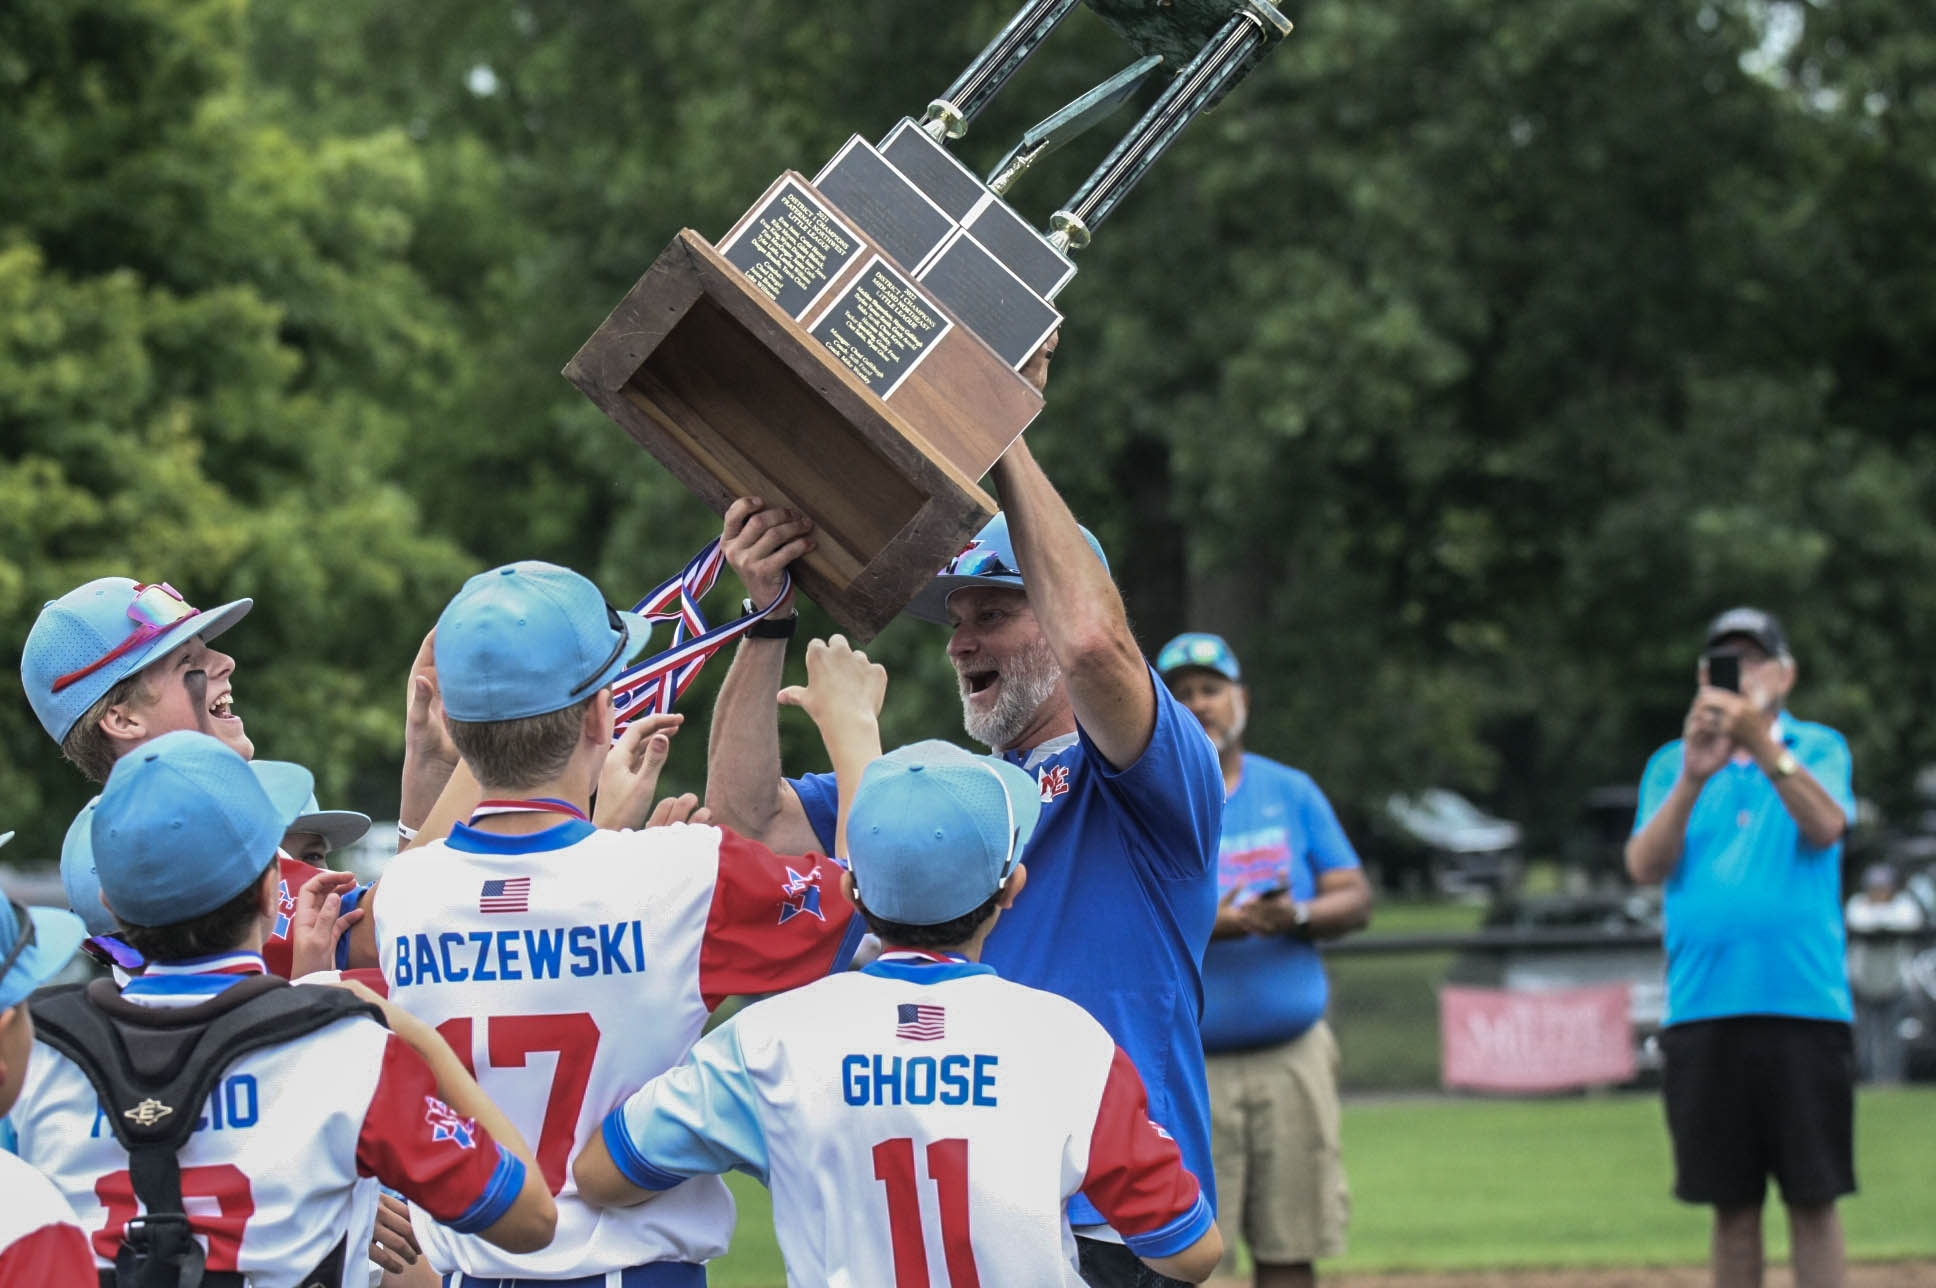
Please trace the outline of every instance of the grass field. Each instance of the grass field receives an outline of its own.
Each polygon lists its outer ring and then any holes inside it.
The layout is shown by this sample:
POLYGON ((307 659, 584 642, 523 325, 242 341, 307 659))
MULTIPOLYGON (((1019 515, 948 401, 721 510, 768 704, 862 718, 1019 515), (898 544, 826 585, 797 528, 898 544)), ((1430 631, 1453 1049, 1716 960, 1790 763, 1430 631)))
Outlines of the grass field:
MULTIPOLYGON (((1353 1187, 1351 1254, 1335 1268, 1448 1270, 1534 1266, 1695 1264, 1706 1258, 1707 1214, 1669 1198, 1670 1164, 1658 1100, 1649 1094, 1517 1101, 1433 1098, 1351 1102, 1345 1112, 1345 1156, 1353 1187)), ((1843 1205, 1850 1258, 1936 1257, 1936 1087, 1866 1091, 1859 1100, 1857 1162, 1863 1192, 1843 1205)), ((730 1180, 742 1208, 733 1252, 710 1267, 715 1288, 782 1288, 784 1278, 764 1189, 737 1175, 730 1180)), ((1785 1257, 1785 1232, 1778 1217, 1770 1216, 1771 1259, 1785 1257)))

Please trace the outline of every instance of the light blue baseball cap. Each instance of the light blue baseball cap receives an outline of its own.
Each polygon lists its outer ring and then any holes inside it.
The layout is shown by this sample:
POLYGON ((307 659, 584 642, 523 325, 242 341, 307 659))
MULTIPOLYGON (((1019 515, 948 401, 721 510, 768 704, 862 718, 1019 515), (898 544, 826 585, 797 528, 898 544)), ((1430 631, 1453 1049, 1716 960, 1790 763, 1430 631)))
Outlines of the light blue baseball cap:
MULTIPOLYGON (((950 625, 947 607, 948 598, 956 591, 971 586, 989 586, 1020 590, 1025 589, 1019 563, 1014 552, 1005 513, 997 513, 980 531, 969 545, 952 559, 936 577, 919 591, 904 611, 916 619, 944 625, 950 625)), ((1078 527, 1082 535, 1107 572, 1108 560, 1095 536, 1085 527, 1078 527)))
MULTIPOLYGON (((58 975, 77 950, 86 933, 81 920, 69 912, 45 907, 16 907, 0 904, 0 962, 12 961, 0 974, 0 1010, 12 1007, 58 975), (21 939, 30 936, 30 941, 21 947, 21 939)), ((4 846, 15 834, 10 831, 0 835, 0 846, 4 846)))
POLYGON ((1172 672, 1189 668, 1198 668, 1212 671, 1235 683, 1241 683, 1241 672, 1237 658, 1225 640, 1218 635, 1201 632, 1186 632, 1175 637, 1163 646, 1158 655, 1156 666, 1159 675, 1167 679, 1172 672))
POLYGON ((100 797, 95 797, 83 806, 70 825, 63 840, 60 859, 60 872, 69 907, 83 922, 89 935, 95 936, 115 933, 119 929, 116 919, 101 902, 99 877, 96 868, 91 835, 93 818, 100 797))
POLYGON ((210 735, 184 730, 161 735, 118 760, 93 811, 91 839, 98 882, 118 920, 146 927, 174 925, 214 910, 246 889, 276 856, 282 836, 295 815, 277 806, 241 756, 210 735))
POLYGON ((125 577, 103 577, 87 583, 44 605, 30 630, 21 659, 22 683, 34 712, 51 738, 60 743, 83 714, 115 685, 194 637, 212 640, 250 611, 252 599, 239 599, 205 611, 195 609, 164 583, 139 584, 125 577), (73 679, 57 691, 54 687, 69 676, 73 679), (74 674, 98 663, 87 675, 74 674))
POLYGON ((994 756, 977 755, 944 741, 930 740, 908 745, 875 760, 866 768, 850 812, 848 832, 849 859, 860 899, 874 916, 908 925, 935 925, 972 912, 997 892, 1019 859, 1040 815, 1040 792, 1035 780, 1015 765, 994 756))
POLYGON ((447 717, 464 722, 495 722, 542 715, 581 702, 607 685, 647 646, 651 626, 639 615, 611 608, 592 581, 569 569, 541 561, 522 561, 473 576, 447 606, 437 622, 434 649, 439 686, 447 717))
POLYGON ((332 852, 353 843, 369 831, 373 821, 368 815, 353 811, 322 809, 312 789, 313 777, 307 769, 295 763, 257 759, 248 764, 280 812, 294 810, 294 816, 285 831, 321 835, 332 852))

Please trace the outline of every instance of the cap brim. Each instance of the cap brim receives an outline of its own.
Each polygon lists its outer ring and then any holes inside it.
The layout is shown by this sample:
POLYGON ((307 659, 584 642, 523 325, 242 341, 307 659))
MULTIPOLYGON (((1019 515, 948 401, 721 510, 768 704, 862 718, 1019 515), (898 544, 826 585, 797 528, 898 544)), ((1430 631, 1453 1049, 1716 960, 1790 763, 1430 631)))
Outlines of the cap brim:
POLYGON ((0 1006, 11 1006, 59 975, 73 957, 88 932, 79 916, 65 910, 45 907, 28 907, 26 911, 34 926, 34 941, 21 954, 0 984, 0 1006))
POLYGON ((206 641, 222 634, 249 612, 253 605, 253 599, 243 598, 199 613, 178 623, 158 637, 137 658, 123 675, 132 675, 192 639, 199 637, 206 641))
POLYGON ((639 614, 625 610, 619 610, 618 615, 625 624, 628 634, 628 642, 598 681, 586 686, 582 693, 590 694, 612 684, 623 671, 645 653, 650 640, 652 624, 639 614))
POLYGON ((332 851, 344 848, 360 839, 369 832, 373 822, 369 816, 353 811, 326 810, 297 816, 283 830, 322 836, 332 851))
POLYGON ((989 587, 1020 591, 1025 589, 1021 578, 1005 577, 939 575, 927 584, 903 610, 904 614, 920 620, 944 626, 952 624, 947 609, 947 601, 952 594, 959 590, 970 587, 989 587))
POLYGON ((1016 829, 1015 850, 1011 863, 1019 861, 1039 820, 1040 812, 1040 791, 1037 781, 1023 769, 997 756, 989 755, 978 758, 995 769, 1007 793, 1016 829))

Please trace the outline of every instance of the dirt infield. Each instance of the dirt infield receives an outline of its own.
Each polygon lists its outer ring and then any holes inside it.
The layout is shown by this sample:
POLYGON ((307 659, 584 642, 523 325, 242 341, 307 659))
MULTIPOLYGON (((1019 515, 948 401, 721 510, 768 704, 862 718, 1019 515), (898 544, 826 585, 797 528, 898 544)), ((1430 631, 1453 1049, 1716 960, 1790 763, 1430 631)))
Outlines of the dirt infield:
MULTIPOLYGON (((1326 1288, 1708 1288, 1709 1280, 1705 1267, 1656 1267, 1652 1268, 1592 1268, 1431 1273, 1323 1275, 1319 1281, 1326 1288)), ((1853 1263, 1848 1268, 1845 1288, 1929 1288, 1936 1283, 1936 1261, 1853 1263)), ((1765 1288, 1792 1288, 1793 1281, 1787 1265, 1768 1267, 1765 1288)), ((1207 1288, 1250 1288, 1248 1279, 1216 1279, 1207 1288)))

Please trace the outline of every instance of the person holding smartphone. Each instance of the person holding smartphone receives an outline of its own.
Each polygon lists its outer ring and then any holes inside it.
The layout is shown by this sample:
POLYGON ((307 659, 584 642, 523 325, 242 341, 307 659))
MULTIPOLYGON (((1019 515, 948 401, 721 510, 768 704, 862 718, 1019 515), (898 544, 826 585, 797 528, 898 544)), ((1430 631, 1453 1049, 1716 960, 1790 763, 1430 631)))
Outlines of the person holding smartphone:
POLYGON ((1844 1255, 1836 1200, 1854 1191, 1852 1010, 1839 886, 1842 843, 1854 816, 1850 751, 1841 733, 1785 711, 1798 669, 1779 621, 1764 610, 1738 606, 1713 619, 1681 737, 1657 750, 1646 767, 1625 865, 1636 882, 1663 883, 1668 1001, 1662 1036, 1665 1108, 1675 1160, 1677 1198, 1714 1208, 1711 1269, 1716 1286, 1760 1284, 1763 1264, 1761 1216, 1768 1175, 1774 1175, 1787 1208, 1796 1288, 1824 1288, 1841 1283, 1844 1255))
POLYGON ((1316 943, 1362 928, 1369 920, 1373 892, 1324 792, 1303 772, 1244 749, 1250 695, 1229 644, 1216 635, 1194 632, 1172 638, 1157 655, 1157 669, 1172 694, 1198 719, 1217 751, 1225 790, 1218 862, 1219 907, 1204 961, 1204 1009, 1201 1027, 1210 1092, 1213 1159, 1227 1251, 1222 1273, 1232 1275, 1238 1233, 1251 1250, 1255 1288, 1305 1288, 1315 1282, 1314 1261, 1344 1253, 1349 1197, 1341 1154, 1341 1111, 1337 1087, 1338 1047, 1325 1018, 1329 984, 1316 943))

